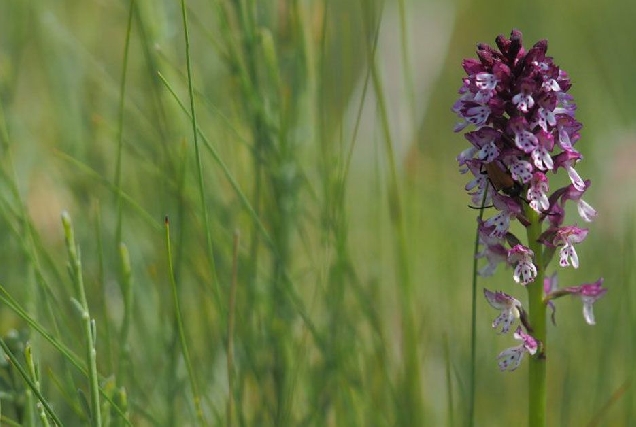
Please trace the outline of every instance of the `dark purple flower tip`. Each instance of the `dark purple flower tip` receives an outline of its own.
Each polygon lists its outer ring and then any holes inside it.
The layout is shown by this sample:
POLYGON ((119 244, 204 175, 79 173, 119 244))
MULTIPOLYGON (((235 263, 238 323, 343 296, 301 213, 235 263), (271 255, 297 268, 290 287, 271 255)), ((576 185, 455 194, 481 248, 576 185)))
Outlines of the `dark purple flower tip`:
POLYGON ((493 63, 501 58, 500 53, 495 50, 490 46, 480 42, 477 46, 477 54, 483 65, 487 67, 492 67, 493 63))
MULTIPOLYGON (((535 63, 542 63, 546 61, 546 54, 548 47, 548 43, 546 39, 536 42, 535 44, 528 52, 525 58, 525 63, 527 66, 531 66, 535 63)), ((549 62, 551 63, 551 59, 549 62)))
POLYGON ((462 61, 462 65, 467 75, 476 75, 476 74, 484 71, 484 67, 480 61, 476 59, 472 58, 467 58, 462 61))
POLYGON ((510 39, 506 39, 503 35, 499 35, 495 40, 495 44, 496 43, 500 51, 510 63, 514 63, 518 56, 522 56, 524 54, 522 46, 522 34, 518 29, 513 29, 511 33, 510 39))

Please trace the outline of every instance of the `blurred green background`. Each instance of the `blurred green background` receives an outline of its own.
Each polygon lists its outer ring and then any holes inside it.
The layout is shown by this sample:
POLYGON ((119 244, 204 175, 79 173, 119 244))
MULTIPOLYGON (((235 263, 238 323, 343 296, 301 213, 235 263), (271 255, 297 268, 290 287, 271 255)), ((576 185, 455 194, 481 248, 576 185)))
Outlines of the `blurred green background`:
MULTIPOLYGON (((456 119, 450 111, 464 75, 460 60, 474 56, 475 45, 519 28, 527 47, 546 37, 554 61, 570 74, 583 135, 577 146, 584 157, 577 170, 594 183, 585 198, 600 212, 586 242, 579 246, 580 269, 559 271, 561 287, 604 278, 610 293, 595 306, 597 325, 591 328, 583 320, 579 300, 558 300, 557 327, 549 329, 548 420, 552 426, 631 425, 636 422, 634 375, 636 315, 633 288, 636 133, 633 122, 636 110, 634 1, 579 2, 258 0, 186 1, 189 53, 179 1, 30 1, 4 0, 0 5, 0 284, 37 324, 80 356, 87 345, 72 298, 60 212, 70 212, 80 248, 91 318, 95 318, 97 358, 101 386, 126 413, 126 420, 102 397, 104 425, 397 425, 464 425, 467 421, 470 360, 471 271, 476 212, 469 209, 455 157, 468 143, 452 130, 456 119), (194 381, 188 376, 172 293, 163 217, 169 215, 174 270, 194 381), (130 252, 131 278, 128 283, 120 254, 120 241, 130 252), (190 111, 189 73, 199 133, 195 141, 190 111), (201 415, 195 412, 196 394, 201 398, 201 415), (237 256, 233 255, 235 232, 239 232, 237 256), (228 340, 234 350, 228 366, 228 340)), ((489 328, 496 314, 481 297, 477 302, 476 426, 525 425, 527 366, 510 373, 499 373, 494 356, 515 342, 489 328)), ((31 343, 44 396, 67 425, 88 424, 88 381, 69 359, 5 304, 0 307, 0 333, 19 351, 27 340, 31 343)), ((2 366, 2 420, 38 426, 32 397, 10 366, 2 366)), ((477 285, 525 296, 502 267, 494 277, 481 279, 477 285)), ((569 222, 582 222, 573 211, 569 222)))

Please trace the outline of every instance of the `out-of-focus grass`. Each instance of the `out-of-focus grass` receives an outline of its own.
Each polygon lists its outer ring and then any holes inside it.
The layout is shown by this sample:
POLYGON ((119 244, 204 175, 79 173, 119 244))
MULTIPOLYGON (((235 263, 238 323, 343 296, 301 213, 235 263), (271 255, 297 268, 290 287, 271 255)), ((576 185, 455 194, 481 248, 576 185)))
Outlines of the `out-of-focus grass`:
MULTIPOLYGON (((584 131, 579 147, 585 158, 580 170, 595 181, 588 199, 601 213, 580 251, 581 269, 561 272, 561 284, 571 285, 605 276, 609 294, 596 306, 597 326, 584 324, 579 301, 558 301, 558 327, 550 329, 549 419, 553 425, 628 425, 636 418, 633 386, 634 274, 632 172, 632 136, 635 53, 631 47, 628 1, 607 7, 584 3, 574 10, 545 1, 496 8, 494 3, 289 1, 186 2, 193 104, 189 94, 184 28, 178 3, 138 1, 116 4, 94 2, 46 3, 7 1, 0 6, 0 173, 0 282, 4 288, 0 335, 25 367, 24 345, 30 342, 39 390, 33 393, 9 365, 2 365, 2 420, 38 425, 38 393, 67 425, 88 424, 92 404, 86 354, 88 329, 71 298, 76 295, 67 271, 60 212, 70 211, 80 249, 88 306, 95 325, 102 425, 177 425, 230 423, 237 425, 461 425, 466 421, 470 346, 470 273, 475 213, 469 209, 454 159, 465 143, 451 132, 454 119, 449 110, 462 76, 461 58, 473 55, 474 46, 518 26, 528 42, 547 37, 556 62, 570 73, 584 131), (227 361, 229 305, 233 262, 233 235, 239 231, 232 361, 227 361), (189 379, 171 287, 174 277, 194 379, 189 379), (163 217, 170 216, 173 271, 168 268, 163 217), (202 413, 197 417, 193 390, 201 396, 202 413), (193 105, 198 127, 196 148, 191 116, 193 105)), ((500 374, 493 357, 512 343, 489 328, 494 312, 479 299, 476 425, 506 425, 524 419, 526 371, 500 374)), ((511 271, 501 271, 482 286, 512 291, 511 271)))

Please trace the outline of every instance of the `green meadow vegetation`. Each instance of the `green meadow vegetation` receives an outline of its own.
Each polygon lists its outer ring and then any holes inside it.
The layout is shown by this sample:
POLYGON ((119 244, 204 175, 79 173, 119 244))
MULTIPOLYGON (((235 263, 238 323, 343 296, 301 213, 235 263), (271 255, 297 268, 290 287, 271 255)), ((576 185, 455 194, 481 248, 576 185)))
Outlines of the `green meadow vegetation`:
MULTIPOLYGON (((619 0, 609 7, 583 0, 574 7, 545 0, 504 6, 494 1, 377 0, 43 1, 3 0, 0 4, 0 332, 0 423, 4 426, 208 426, 461 426, 470 424, 472 262, 477 212, 470 209, 455 157, 468 143, 452 130, 456 118, 450 111, 462 79, 461 59, 474 56, 475 44, 520 27, 528 45, 547 37, 550 55, 571 75, 583 135, 577 146, 585 158, 577 170, 594 183, 585 199, 600 212, 585 242, 578 247, 581 268, 558 271, 562 287, 604 278, 609 293, 595 305, 597 326, 586 325, 578 299, 557 300, 557 326, 548 329, 548 424, 556 426, 628 426, 636 423, 635 260, 636 107, 634 3, 619 0)), ((497 314, 480 295, 482 287, 513 292, 512 271, 500 267, 495 276, 478 280, 474 426, 525 425, 527 403, 527 363, 514 372, 499 372, 495 355, 516 343, 508 336, 498 336, 489 325, 497 314)))

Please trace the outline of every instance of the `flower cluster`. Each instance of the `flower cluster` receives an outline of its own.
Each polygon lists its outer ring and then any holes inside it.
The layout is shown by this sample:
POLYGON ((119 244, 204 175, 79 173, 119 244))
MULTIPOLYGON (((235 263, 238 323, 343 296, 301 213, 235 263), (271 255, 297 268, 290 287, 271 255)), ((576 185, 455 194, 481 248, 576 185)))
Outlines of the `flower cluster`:
MULTIPOLYGON (((513 30, 509 39, 503 36, 496 37, 497 49, 485 44, 478 44, 477 59, 465 59, 462 66, 467 74, 459 91, 460 96, 452 109, 460 119, 454 130, 458 133, 470 126, 475 128, 464 134, 471 146, 457 156, 461 174, 470 173, 471 177, 465 188, 471 197, 471 204, 476 207, 493 206, 497 213, 483 221, 479 219, 478 228, 481 251, 476 255, 489 261, 478 273, 491 276, 501 262, 513 267, 513 280, 525 287, 536 280, 538 260, 543 262, 543 270, 558 249, 560 266, 578 268, 579 262, 575 246, 586 238, 588 230, 574 225, 564 225, 566 201, 575 202, 579 215, 584 222, 591 222, 598 213, 582 198, 591 181, 582 179, 574 168, 582 156, 575 148, 582 125, 575 118, 576 105, 568 91, 572 85, 567 73, 554 64, 553 59, 546 55, 547 41, 540 41, 527 51, 523 46, 521 32, 513 30), (510 231, 510 222, 516 219, 525 226, 530 226, 530 214, 547 227, 539 239, 543 253, 535 253, 510 231), (569 178, 569 184, 550 193, 549 175, 555 174, 563 169, 569 178)), ((549 278, 544 301, 554 310, 553 299, 566 295, 577 295, 583 299, 585 320, 593 325, 592 303, 605 293, 601 279, 593 284, 557 289, 555 276, 549 278)), ((518 300, 501 292, 486 291, 485 295, 490 304, 502 312, 492 325, 503 323, 502 332, 506 332, 523 310, 518 300)), ((538 345, 536 340, 518 328, 514 336, 522 341, 521 345, 505 351, 499 355, 501 369, 516 369, 525 351, 534 355, 538 345)))

